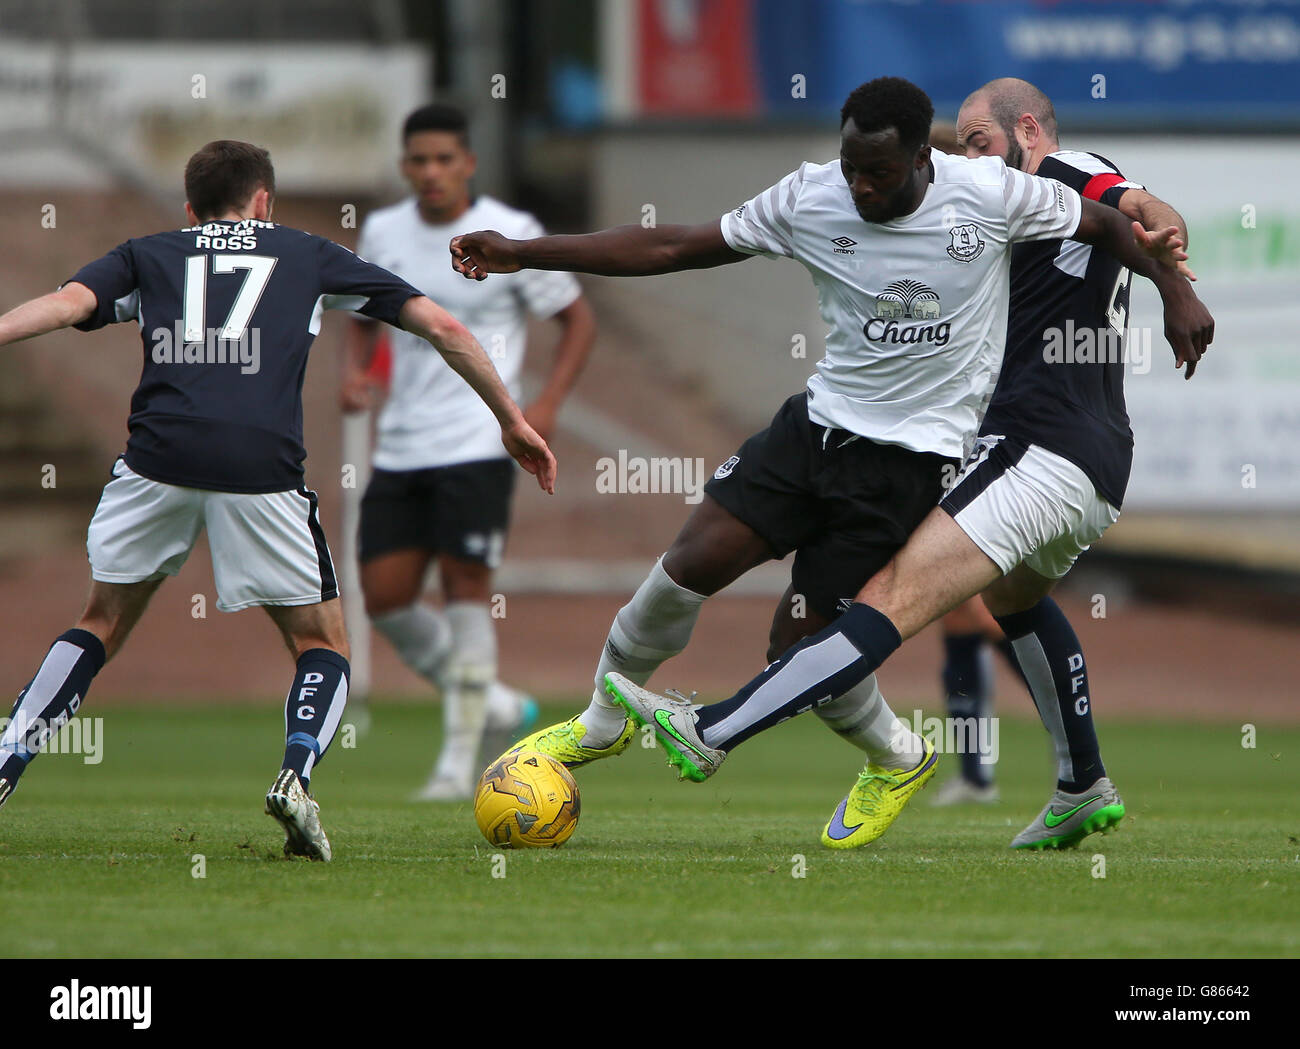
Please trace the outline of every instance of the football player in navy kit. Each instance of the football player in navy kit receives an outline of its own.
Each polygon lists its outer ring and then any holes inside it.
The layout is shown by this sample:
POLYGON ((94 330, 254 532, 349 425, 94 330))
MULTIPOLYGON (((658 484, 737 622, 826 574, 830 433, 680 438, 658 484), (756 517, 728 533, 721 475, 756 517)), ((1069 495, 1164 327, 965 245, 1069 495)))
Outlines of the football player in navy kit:
POLYGON ((180 570, 201 530, 207 531, 220 610, 264 606, 296 660, 296 672, 285 702, 286 740, 282 767, 266 797, 266 809, 286 830, 285 852, 328 862, 332 851, 309 788, 312 772, 330 744, 344 710, 348 685, 348 650, 333 566, 318 516, 316 495, 303 484, 302 388, 307 356, 325 308, 350 308, 425 338, 492 409, 508 452, 552 492, 556 465, 545 442, 525 421, 482 348, 458 321, 403 280, 329 240, 270 222, 276 181, 268 152, 247 142, 212 141, 189 159, 185 172, 187 228, 127 241, 74 274, 59 290, 17 307, 0 317, 0 346, 70 326, 87 332, 121 320, 140 324, 144 368, 130 408, 128 441, 90 523, 87 546, 92 573, 90 600, 75 626, 58 637, 18 699, 0 738, 0 804, 6 800, 33 757, 82 704, 93 678, 121 647, 162 580, 180 570))
MULTIPOLYGON (((959 116, 958 129, 972 157, 995 154, 1011 168, 1049 175, 1084 200, 1079 224, 1070 237, 1015 246, 1007 350, 1002 372, 972 453, 946 495, 897 554, 860 591, 855 602, 832 626, 792 647, 732 698, 695 711, 674 697, 659 697, 622 678, 613 684, 636 717, 659 721, 658 739, 675 759, 710 775, 737 743, 802 711, 835 702, 873 673, 904 640, 969 597, 980 593, 1012 644, 1041 716, 1057 744, 1058 787, 1038 817, 1012 841, 1013 848, 1064 848, 1121 820, 1125 807, 1102 765, 1094 731, 1086 666, 1078 639, 1049 593, 1082 553, 1117 519, 1131 460, 1132 437, 1123 403, 1123 331, 1127 317, 1128 268, 1153 280, 1166 304, 1166 336, 1189 376, 1213 339, 1213 319, 1191 291, 1179 219, 1099 157, 1057 149, 1051 102, 1023 81, 999 80, 971 95, 959 116), (1119 202, 1136 189, 1128 204, 1148 221, 1151 214, 1170 224, 1152 232, 1133 220, 1131 240, 1098 236, 1099 228, 1121 225, 1119 202), (1056 349, 1066 332, 1087 336, 1095 348, 1064 361, 1056 349)), ((825 827, 822 841, 833 848, 865 844, 882 834, 918 785, 919 771, 870 763, 825 827)))

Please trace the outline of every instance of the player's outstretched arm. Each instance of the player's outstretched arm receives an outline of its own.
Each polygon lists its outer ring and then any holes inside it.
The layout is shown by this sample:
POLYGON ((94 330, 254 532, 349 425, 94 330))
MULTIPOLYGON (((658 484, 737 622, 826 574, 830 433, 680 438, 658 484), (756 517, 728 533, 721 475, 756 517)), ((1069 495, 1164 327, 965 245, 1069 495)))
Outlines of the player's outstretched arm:
POLYGON ((402 307, 398 319, 402 327, 431 343, 455 371, 463 377, 492 411, 501 426, 503 444, 520 465, 535 476, 542 489, 553 495, 556 475, 556 461, 545 441, 533 430, 508 392, 484 350, 468 330, 449 313, 424 296, 411 296, 402 307))
POLYGON ((0 346, 41 335, 86 321, 92 317, 97 307, 96 295, 80 282, 70 282, 59 290, 29 301, 0 316, 0 346))
POLYGON ((1208 310, 1196 295, 1187 279, 1178 272, 1178 265, 1188 259, 1176 226, 1153 232, 1146 231, 1139 222, 1132 221, 1115 209, 1084 198, 1080 223, 1073 239, 1102 248, 1135 273, 1151 280, 1156 286, 1164 302, 1165 336, 1174 351, 1177 369, 1187 365, 1186 378, 1190 379, 1213 338, 1215 321, 1208 310))
POLYGON ((555 270, 613 276, 653 275, 739 262, 752 256, 732 250, 723 237, 719 221, 690 226, 670 225, 647 228, 637 225, 622 226, 584 235, 555 235, 519 241, 509 239, 493 231, 481 231, 455 237, 449 242, 453 268, 468 279, 483 280, 490 273, 509 273, 524 269, 555 270))

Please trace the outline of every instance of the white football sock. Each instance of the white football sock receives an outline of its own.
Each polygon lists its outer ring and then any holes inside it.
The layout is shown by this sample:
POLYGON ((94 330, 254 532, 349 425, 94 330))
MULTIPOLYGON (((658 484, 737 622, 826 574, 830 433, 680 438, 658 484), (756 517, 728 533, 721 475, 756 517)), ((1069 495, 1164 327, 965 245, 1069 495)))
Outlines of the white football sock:
POLYGON ((885 701, 878 687, 876 675, 872 674, 848 692, 816 708, 815 712, 833 731, 865 752, 871 762, 894 770, 908 770, 916 767, 924 757, 924 742, 906 723, 896 717, 885 701))
POLYGON ((472 783, 477 771, 478 753, 486 722, 488 693, 497 673, 497 653, 495 632, 487 604, 474 602, 451 602, 446 605, 445 614, 453 636, 453 649, 445 672, 446 686, 443 696, 444 712, 444 740, 434 777, 472 783))
POLYGON ((661 557, 629 602, 618 613, 611 627, 598 664, 591 704, 577 719, 588 730, 582 745, 600 748, 612 744, 626 725, 626 714, 605 691, 604 678, 607 673, 618 672, 637 684, 644 684, 661 664, 685 648, 706 597, 679 586, 664 570, 661 557))
POLYGON ((390 641, 405 664, 440 689, 446 687, 441 675, 445 672, 453 644, 452 628, 443 612, 418 601, 409 606, 372 617, 372 625, 390 641))

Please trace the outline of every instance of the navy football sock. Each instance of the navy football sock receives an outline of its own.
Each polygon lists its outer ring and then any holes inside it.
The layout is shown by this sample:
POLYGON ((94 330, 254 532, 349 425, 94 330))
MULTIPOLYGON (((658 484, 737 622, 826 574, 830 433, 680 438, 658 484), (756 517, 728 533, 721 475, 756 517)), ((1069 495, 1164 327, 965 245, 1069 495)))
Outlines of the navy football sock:
POLYGON ((0 738, 0 777, 7 779, 11 788, 31 760, 60 728, 76 714, 94 678, 106 661, 105 649, 98 637, 87 631, 74 628, 60 635, 52 645, 36 674, 19 695, 0 738))
POLYGON ((282 768, 296 771, 305 791, 309 789, 312 770, 322 759, 332 740, 345 709, 350 673, 348 660, 333 650, 319 648, 305 651, 298 659, 295 678, 286 699, 285 715, 286 733, 286 747, 282 768))
POLYGON ((752 736, 780 722, 842 694, 867 678, 902 643, 899 633, 887 617, 870 606, 855 602, 849 610, 820 632, 800 641, 730 699, 701 708, 696 725, 705 744, 726 752, 752 736))
MULTIPOLYGON (((964 634, 948 634, 944 639, 946 657, 942 675, 949 717, 976 726, 976 731, 958 737, 970 740, 990 738, 987 732, 979 733, 978 722, 987 716, 991 689, 983 648, 986 639, 982 632, 964 634)), ((978 747, 966 746, 959 755, 961 776, 969 782, 987 787, 991 782, 991 766, 981 763, 978 747)))
POLYGON ((1016 656, 1030 686, 1030 690, 1043 722, 1054 742, 1058 764, 1058 788, 1069 793, 1080 793, 1105 774, 1092 719, 1091 699, 1085 663, 1078 638, 1061 610, 1049 596, 1028 610, 995 618, 1013 644, 1016 656))

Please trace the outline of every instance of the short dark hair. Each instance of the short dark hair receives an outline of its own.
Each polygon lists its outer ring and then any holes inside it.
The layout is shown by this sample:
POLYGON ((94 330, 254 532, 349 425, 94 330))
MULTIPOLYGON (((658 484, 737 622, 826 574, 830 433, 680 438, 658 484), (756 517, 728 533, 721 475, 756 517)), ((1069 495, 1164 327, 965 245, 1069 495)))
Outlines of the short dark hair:
POLYGON ((925 92, 909 81, 895 77, 881 77, 858 86, 850 94, 841 108, 840 127, 851 117, 859 130, 869 133, 896 128, 901 144, 911 153, 927 144, 934 113, 933 106, 925 92))
POLYGON ((187 199, 198 219, 210 219, 232 209, 243 208, 258 189, 265 188, 273 198, 275 193, 274 169, 268 151, 249 143, 231 140, 217 140, 208 143, 190 157, 186 165, 184 179, 187 199))
POLYGON ((456 134, 464 148, 469 148, 468 120, 464 111, 454 106, 439 103, 435 103, 419 107, 407 117, 402 129, 402 141, 404 146, 412 134, 429 131, 448 132, 456 134))

